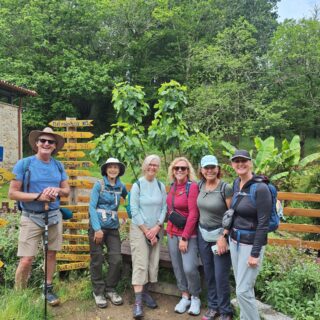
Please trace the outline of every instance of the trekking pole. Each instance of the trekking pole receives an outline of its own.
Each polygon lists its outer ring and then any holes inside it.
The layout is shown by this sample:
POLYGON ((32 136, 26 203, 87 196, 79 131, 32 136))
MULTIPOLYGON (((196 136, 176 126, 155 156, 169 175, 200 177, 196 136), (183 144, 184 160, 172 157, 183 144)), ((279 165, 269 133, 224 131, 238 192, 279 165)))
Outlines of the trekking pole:
POLYGON ((48 216, 49 206, 48 202, 45 202, 45 215, 44 220, 45 220, 44 239, 44 284, 44 296, 45 300, 44 305, 44 320, 47 320, 47 266, 48 246, 48 216))

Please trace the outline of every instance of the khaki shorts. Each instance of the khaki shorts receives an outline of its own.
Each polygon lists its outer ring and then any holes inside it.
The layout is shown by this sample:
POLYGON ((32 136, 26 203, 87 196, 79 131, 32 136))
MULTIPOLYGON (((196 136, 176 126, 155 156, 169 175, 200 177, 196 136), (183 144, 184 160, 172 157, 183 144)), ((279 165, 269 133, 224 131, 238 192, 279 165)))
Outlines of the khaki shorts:
POLYGON ((145 236, 138 226, 131 223, 130 232, 130 242, 132 262, 132 285, 144 285, 149 282, 157 282, 158 276, 159 262, 161 241, 162 237, 162 230, 159 234, 161 240, 154 246, 148 245, 145 236))
MULTIPOLYGON (((21 215, 20 226, 19 239, 18 246, 18 250, 17 257, 33 257, 37 255, 40 240, 43 238, 44 228, 40 227, 36 224, 29 218, 21 215)), ((60 251, 62 246, 62 220, 61 218, 58 224, 50 226, 48 229, 48 250, 55 251, 60 251)))

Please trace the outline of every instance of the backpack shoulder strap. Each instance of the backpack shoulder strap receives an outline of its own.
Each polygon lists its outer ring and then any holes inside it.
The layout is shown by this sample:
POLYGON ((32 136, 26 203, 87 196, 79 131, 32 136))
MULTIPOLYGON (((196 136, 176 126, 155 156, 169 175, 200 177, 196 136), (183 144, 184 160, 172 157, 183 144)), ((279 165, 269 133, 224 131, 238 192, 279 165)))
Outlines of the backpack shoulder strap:
POLYGON ((190 189, 190 187, 192 182, 191 181, 187 181, 186 188, 186 193, 187 197, 188 197, 190 189))
POLYGON ((204 183, 204 181, 202 178, 198 183, 198 190, 200 191, 204 183))
POLYGON ((98 182, 99 180, 100 188, 100 193, 104 191, 103 190, 105 189, 105 184, 104 179, 99 179, 98 182))
POLYGON ((61 162, 57 160, 54 158, 53 159, 53 160, 58 168, 61 174, 63 173, 63 168, 61 162))
POLYGON ((31 157, 24 158, 23 161, 23 179, 22 183, 23 191, 25 192, 29 192, 30 186, 30 177, 31 173, 29 168, 32 160, 34 156, 29 156, 31 157))

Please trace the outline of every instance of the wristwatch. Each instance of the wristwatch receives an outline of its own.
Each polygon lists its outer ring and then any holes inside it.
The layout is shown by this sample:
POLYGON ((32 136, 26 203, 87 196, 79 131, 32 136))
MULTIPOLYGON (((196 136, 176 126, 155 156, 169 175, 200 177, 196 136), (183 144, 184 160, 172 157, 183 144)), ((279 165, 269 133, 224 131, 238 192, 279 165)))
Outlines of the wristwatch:
POLYGON ((182 237, 181 239, 182 241, 186 241, 188 240, 184 237, 182 237))
POLYGON ((227 234, 223 234, 223 237, 226 239, 228 239, 229 235, 227 234))

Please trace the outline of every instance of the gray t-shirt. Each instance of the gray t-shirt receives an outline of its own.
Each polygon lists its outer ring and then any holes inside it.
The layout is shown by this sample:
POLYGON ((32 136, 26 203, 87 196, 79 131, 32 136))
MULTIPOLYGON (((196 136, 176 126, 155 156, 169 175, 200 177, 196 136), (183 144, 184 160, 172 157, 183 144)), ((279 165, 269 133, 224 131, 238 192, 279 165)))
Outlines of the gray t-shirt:
POLYGON ((219 183, 215 190, 209 191, 205 191, 205 181, 202 185, 197 199, 197 204, 199 209, 200 215, 200 225, 206 228, 210 228, 221 227, 223 215, 227 209, 225 203, 224 198, 228 198, 232 197, 232 187, 227 183, 224 189, 223 186, 224 182, 221 179, 219 183))

